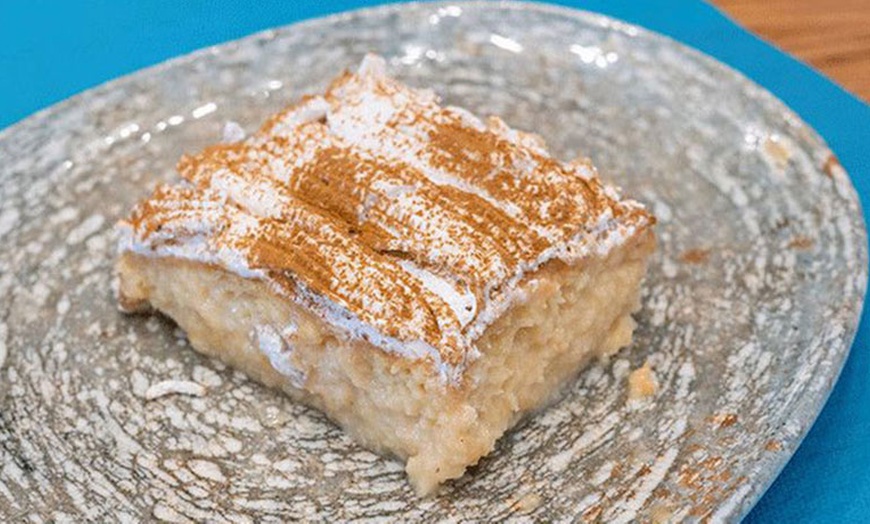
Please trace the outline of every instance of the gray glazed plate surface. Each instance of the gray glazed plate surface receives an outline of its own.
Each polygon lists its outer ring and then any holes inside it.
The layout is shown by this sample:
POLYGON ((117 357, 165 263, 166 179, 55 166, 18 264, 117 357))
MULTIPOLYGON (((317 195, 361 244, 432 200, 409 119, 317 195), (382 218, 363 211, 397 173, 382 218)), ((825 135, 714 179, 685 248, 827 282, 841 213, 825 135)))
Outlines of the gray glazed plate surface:
POLYGON ((531 4, 407 4, 350 13, 267 32, 200 52, 101 86, 42 112, 0 134, 0 332, 0 519, 13 521, 30 514, 33 521, 138 520, 267 522, 385 517, 402 520, 538 519, 547 521, 732 520, 744 515, 773 480, 818 414, 848 353, 865 292, 867 249, 858 200, 846 174, 817 135, 773 96, 710 58, 647 31, 597 15, 531 4), (563 400, 504 436, 496 451, 434 498, 419 501, 409 489, 400 465, 362 450, 321 416, 190 350, 184 336, 165 318, 123 316, 116 311, 110 287, 114 250, 112 225, 159 180, 174 179, 173 166, 178 157, 220 139, 222 125, 230 119, 253 131, 266 116, 305 93, 317 92, 344 67, 352 67, 370 50, 388 57, 393 72, 411 84, 433 88, 448 101, 545 136, 558 158, 591 157, 605 178, 616 181, 658 215, 659 248, 650 268, 635 342, 612 360, 585 370, 563 400), (627 375, 646 361, 652 366, 659 387, 652 399, 627 401, 627 375), (146 401, 148 387, 165 380, 187 380, 205 387, 203 396, 174 395, 146 401))

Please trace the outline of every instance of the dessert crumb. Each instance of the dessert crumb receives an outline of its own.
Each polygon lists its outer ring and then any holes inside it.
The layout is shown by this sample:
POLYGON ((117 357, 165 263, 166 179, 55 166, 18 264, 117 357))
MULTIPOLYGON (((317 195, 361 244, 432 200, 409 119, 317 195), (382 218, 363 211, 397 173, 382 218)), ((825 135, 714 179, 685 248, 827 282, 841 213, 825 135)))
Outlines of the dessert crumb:
POLYGON ((520 513, 530 513, 539 507, 543 501, 542 496, 535 492, 529 492, 518 499, 511 505, 511 509, 520 513))
POLYGON ((651 509, 650 514, 651 522, 655 524, 663 524, 672 522, 673 514, 673 509, 669 506, 665 504, 658 504, 651 509))
POLYGON ((721 414, 717 414, 713 416, 708 418, 708 422, 714 425, 718 425, 720 429, 723 428, 728 428, 736 424, 739 419, 737 414, 733 413, 725 413, 721 414))
POLYGON ((833 179, 834 177, 834 173, 836 169, 842 169, 841 165, 838 159, 834 154, 830 154, 827 158, 823 165, 823 170, 826 176, 833 179))
POLYGON ((657 392, 658 386, 654 373, 650 367, 647 361, 643 366, 631 372, 628 378, 628 398, 631 400, 639 400, 651 397, 657 392))
POLYGON ((777 452, 783 449, 782 445, 777 439, 771 439, 766 443, 765 448, 766 450, 772 452, 777 452))
POLYGON ((709 259, 710 253, 710 249, 703 249, 695 248, 693 249, 689 249, 681 254, 680 259, 683 263, 698 265, 706 263, 709 259))
POLYGON ((206 389, 201 385, 191 381, 175 380, 167 380, 153 384, 145 391, 144 396, 146 400, 151 401, 168 395, 177 394, 201 397, 205 395, 206 389))
POLYGON ((814 244, 814 240, 810 238, 805 236, 800 235, 793 238, 789 243, 787 247, 791 249, 800 250, 808 250, 812 248, 814 244))
POLYGON ((764 150, 778 168, 783 169, 787 166, 792 154, 792 153, 787 143, 777 136, 771 136, 766 139, 763 144, 764 150))

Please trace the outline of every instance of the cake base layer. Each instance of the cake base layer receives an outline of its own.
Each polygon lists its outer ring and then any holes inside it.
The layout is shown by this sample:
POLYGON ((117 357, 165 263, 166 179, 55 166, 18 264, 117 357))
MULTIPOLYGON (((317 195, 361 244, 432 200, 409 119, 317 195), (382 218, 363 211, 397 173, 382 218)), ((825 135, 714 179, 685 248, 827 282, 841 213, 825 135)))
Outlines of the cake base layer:
POLYGON ((562 389, 591 359, 608 356, 630 342, 634 324, 630 314, 638 308, 639 287, 655 242, 651 231, 644 230, 603 257, 586 259, 572 266, 554 260, 527 277, 522 284, 522 299, 485 330, 476 343, 481 355, 469 364, 458 384, 446 384, 430 363, 386 352, 362 340, 351 339, 292 301, 275 293, 267 284, 197 262, 124 253, 118 263, 120 305, 127 310, 157 309, 179 323, 195 349, 223 361, 268 386, 282 390, 297 400, 321 410, 367 448, 403 459, 409 479, 419 494, 429 494, 443 481, 461 476, 467 468, 492 451, 498 439, 524 416, 554 400, 562 389))

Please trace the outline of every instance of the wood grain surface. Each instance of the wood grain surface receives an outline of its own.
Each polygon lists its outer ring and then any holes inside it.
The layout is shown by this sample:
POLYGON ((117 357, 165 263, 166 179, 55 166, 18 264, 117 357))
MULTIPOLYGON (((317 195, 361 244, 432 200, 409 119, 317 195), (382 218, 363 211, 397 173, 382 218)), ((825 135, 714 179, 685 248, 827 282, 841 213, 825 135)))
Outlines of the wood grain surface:
POLYGON ((711 0, 714 4, 739 23, 771 43, 811 65, 866 102, 870 101, 870 0, 711 0))

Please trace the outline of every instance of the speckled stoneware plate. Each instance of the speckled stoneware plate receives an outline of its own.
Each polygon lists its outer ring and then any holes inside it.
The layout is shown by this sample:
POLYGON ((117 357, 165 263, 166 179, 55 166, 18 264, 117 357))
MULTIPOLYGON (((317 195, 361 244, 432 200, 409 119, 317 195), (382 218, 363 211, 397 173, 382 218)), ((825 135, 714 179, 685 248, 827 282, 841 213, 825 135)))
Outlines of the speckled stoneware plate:
POLYGON ((819 137, 773 96, 712 59, 647 31, 602 16, 539 5, 473 3, 404 5, 350 13, 267 32, 185 57, 101 86, 40 113, 0 134, 0 328, 0 520, 59 521, 329 521, 383 517, 400 521, 497 519, 624 522, 739 518, 752 506, 788 459, 822 407, 844 361, 857 324, 865 289, 867 257, 865 233, 857 198, 847 176, 819 137), (432 87, 450 101, 543 135, 563 160, 583 153, 658 215, 660 247, 650 269, 635 343, 611 361, 585 370, 564 399, 505 436, 494 453, 434 498, 420 501, 411 491, 399 464, 364 451, 320 415, 192 351, 181 333, 163 318, 123 316, 116 311, 110 285, 114 253, 112 224, 159 180, 172 179, 177 157, 219 139, 224 121, 234 120, 250 131, 271 113, 304 93, 316 92, 342 68, 354 66, 368 50, 388 56, 393 73, 414 85, 432 87), (647 360, 660 386, 651 399, 627 402, 626 376, 647 360), (144 399, 150 386, 170 378, 204 385, 205 395, 144 399))

